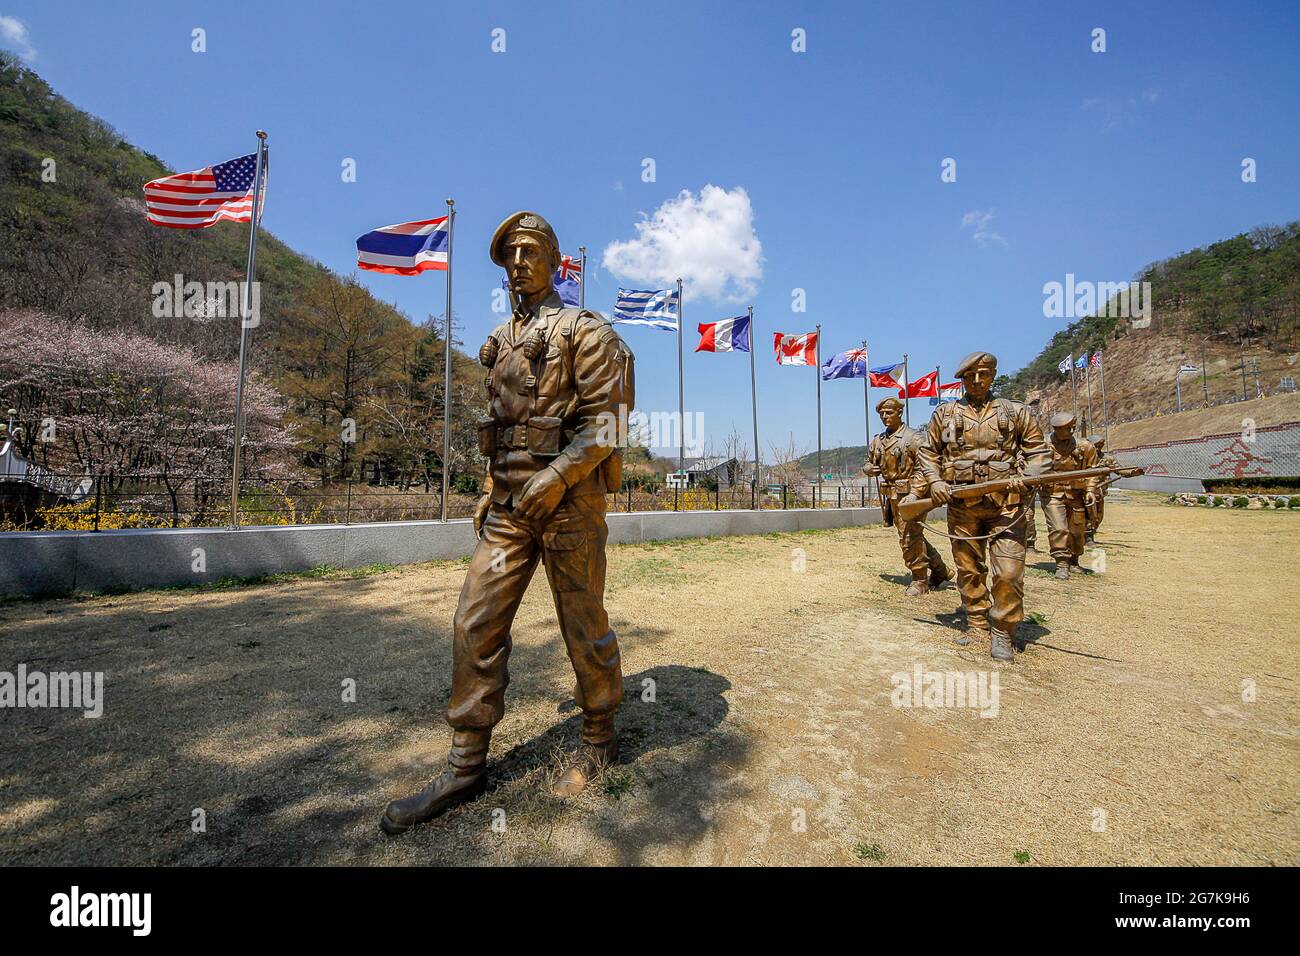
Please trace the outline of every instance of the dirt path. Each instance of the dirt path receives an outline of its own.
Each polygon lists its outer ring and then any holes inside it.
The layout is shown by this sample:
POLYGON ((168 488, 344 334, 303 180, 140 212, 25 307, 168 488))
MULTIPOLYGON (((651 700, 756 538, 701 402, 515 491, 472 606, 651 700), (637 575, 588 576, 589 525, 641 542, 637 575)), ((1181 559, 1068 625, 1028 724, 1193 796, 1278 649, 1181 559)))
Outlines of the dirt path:
POLYGON ((994 669, 985 648, 952 646, 956 590, 907 601, 893 531, 876 528, 616 547, 611 550, 608 603, 625 652, 624 759, 591 791, 568 804, 548 797, 543 784, 578 733, 568 666, 543 581, 534 581, 516 622, 507 715, 493 743, 494 788, 477 803, 397 839, 384 839, 375 825, 386 800, 419 786, 440 768, 450 735, 440 715, 449 694, 449 626, 464 568, 452 561, 355 578, 336 576, 224 591, 178 591, 0 606, 0 669, 105 671, 105 716, 93 720, 65 710, 0 710, 0 863, 516 863, 859 864, 1013 863, 1017 852, 1040 864, 1295 864, 1300 862, 1298 648, 1300 515, 1174 508, 1144 496, 1107 505, 1104 573, 1056 583, 1041 552, 1027 574, 1030 648, 1012 665, 994 669), (891 705, 892 674, 922 670, 998 673, 998 716, 983 718, 972 708, 905 709, 891 705), (347 679, 356 681, 357 702, 341 701, 347 679), (191 831, 196 808, 204 810, 206 833, 191 831), (1243 701, 1243 681, 1253 682, 1255 700, 1243 701))

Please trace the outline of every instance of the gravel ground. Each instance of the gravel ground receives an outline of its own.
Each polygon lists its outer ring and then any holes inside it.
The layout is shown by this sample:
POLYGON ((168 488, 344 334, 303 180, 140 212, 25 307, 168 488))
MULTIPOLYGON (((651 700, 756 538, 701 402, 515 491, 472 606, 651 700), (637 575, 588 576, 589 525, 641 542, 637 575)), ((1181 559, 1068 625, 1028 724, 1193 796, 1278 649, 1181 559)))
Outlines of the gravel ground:
POLYGON ((872 528, 612 547, 607 601, 624 653, 623 759, 584 794, 568 802, 549 797, 545 784, 578 734, 571 675, 543 579, 535 580, 516 620, 507 715, 494 737, 489 794, 432 824, 390 840, 376 826, 385 801, 417 788, 440 769, 451 734, 440 716, 450 693, 450 627, 464 563, 444 562, 361 575, 334 573, 224 590, 179 590, 0 606, 0 671, 103 671, 104 716, 54 709, 0 710, 0 861, 9 864, 1079 864, 1297 864, 1300 860, 1297 657, 1299 515, 1175 508, 1150 495, 1109 500, 1100 550, 1084 559, 1105 571, 1057 583, 1046 553, 1032 554, 1026 580, 1029 647, 1010 665, 993 665, 986 646, 955 647, 959 595, 952 587, 909 601, 893 530, 872 528), (896 676, 923 672, 968 672, 998 689, 997 708, 894 707, 896 676))

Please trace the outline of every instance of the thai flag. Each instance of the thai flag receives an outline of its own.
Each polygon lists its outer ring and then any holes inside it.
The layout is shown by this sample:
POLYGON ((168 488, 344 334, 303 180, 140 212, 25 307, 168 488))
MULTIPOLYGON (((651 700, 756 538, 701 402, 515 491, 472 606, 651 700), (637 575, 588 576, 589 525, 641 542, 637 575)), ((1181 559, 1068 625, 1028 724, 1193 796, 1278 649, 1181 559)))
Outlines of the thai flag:
POLYGON ((776 331, 773 336, 777 363, 781 365, 817 365, 816 356, 818 333, 814 332, 801 335, 785 335, 776 331))
POLYGON ((930 398, 929 404, 936 405, 946 402, 957 401, 962 397, 962 392, 963 386, 962 382, 959 381, 950 383, 940 384, 938 396, 930 398))
POLYGON ((869 385, 873 387, 902 389, 902 385, 897 379, 896 373, 903 369, 903 362, 893 364, 870 369, 869 385))
POLYGON ((449 237, 448 216, 433 219, 388 225, 369 232, 357 239, 358 267, 365 270, 398 275, 416 275, 426 270, 447 270, 449 237))
POLYGON ((720 320, 712 323, 702 323, 697 326, 702 337, 695 351, 722 352, 734 351, 751 352, 750 333, 750 319, 746 316, 720 320))

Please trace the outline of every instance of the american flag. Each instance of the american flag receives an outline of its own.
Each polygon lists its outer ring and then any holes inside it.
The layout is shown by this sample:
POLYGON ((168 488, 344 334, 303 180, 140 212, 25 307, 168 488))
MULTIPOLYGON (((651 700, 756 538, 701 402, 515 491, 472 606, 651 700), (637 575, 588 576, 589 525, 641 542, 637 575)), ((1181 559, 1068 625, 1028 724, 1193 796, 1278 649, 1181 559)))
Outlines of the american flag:
MULTIPOLYGON (((209 227, 219 221, 249 222, 252 214, 254 177, 256 173, 257 153, 233 159, 201 170, 177 174, 148 182, 144 187, 148 221, 158 226, 189 229, 209 227)), ((264 203, 266 179, 264 170, 260 210, 264 203)))

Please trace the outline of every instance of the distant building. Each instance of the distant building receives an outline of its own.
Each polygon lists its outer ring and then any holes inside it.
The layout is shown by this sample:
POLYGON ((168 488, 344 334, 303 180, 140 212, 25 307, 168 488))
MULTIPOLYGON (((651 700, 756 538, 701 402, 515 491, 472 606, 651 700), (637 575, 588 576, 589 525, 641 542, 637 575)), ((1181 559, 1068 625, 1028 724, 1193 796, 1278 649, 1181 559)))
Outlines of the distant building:
POLYGON ((687 458, 683 463, 690 485, 709 484, 709 478, 716 480, 718 488, 731 488, 741 484, 742 465, 735 457, 717 457, 687 458))

